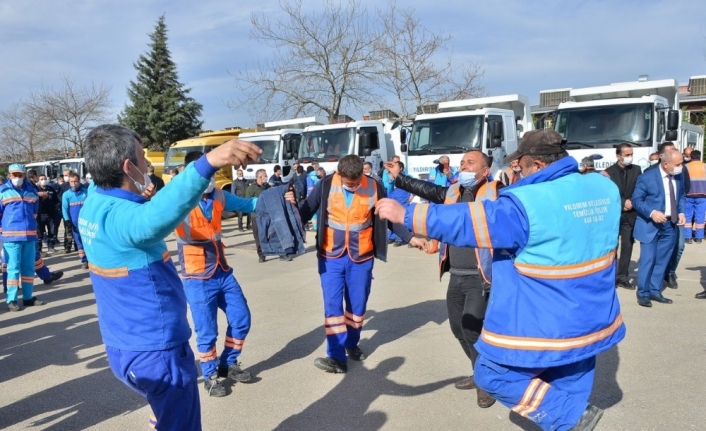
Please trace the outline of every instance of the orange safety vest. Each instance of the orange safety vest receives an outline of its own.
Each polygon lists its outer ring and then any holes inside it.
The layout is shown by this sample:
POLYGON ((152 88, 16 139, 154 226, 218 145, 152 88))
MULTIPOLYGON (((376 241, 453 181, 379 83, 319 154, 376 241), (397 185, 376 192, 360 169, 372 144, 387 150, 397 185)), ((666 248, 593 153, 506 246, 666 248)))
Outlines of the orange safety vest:
POLYGON ((322 252, 325 257, 336 258, 340 257, 347 251, 351 259, 355 262, 361 262, 373 258, 374 254, 373 229, 373 210, 378 199, 376 181, 370 179, 366 176, 362 177, 360 186, 354 194, 350 207, 346 206, 346 199, 342 185, 341 176, 336 172, 333 176, 327 204, 327 215, 324 238, 322 245, 322 252))
POLYGON ((501 181, 507 186, 511 185, 519 181, 520 177, 519 173, 516 173, 513 171, 511 166, 509 166, 505 168, 504 167, 503 171, 507 177, 508 183, 505 183, 505 181, 501 181))
POLYGON ((182 278, 209 279, 214 273, 219 265, 225 272, 230 269, 225 258, 225 246, 221 240, 221 218, 225 205, 225 196, 221 190, 214 189, 212 216, 210 222, 205 216, 200 206, 196 207, 177 228, 175 232, 179 254, 182 278))
MULTIPOLYGON (((486 283, 491 283, 492 278, 491 274, 492 258, 493 253, 491 249, 483 249, 475 248, 475 253, 478 264, 478 269, 483 279, 486 283)), ((479 189, 476 195, 475 201, 479 202, 487 200, 495 200, 498 194, 497 181, 486 181, 479 189)), ((459 202, 460 196, 460 183, 455 183, 448 188, 445 197, 444 204, 454 204, 459 202)), ((448 255, 448 244, 443 244, 440 248, 439 268, 441 277, 443 269, 443 264, 448 255)))
POLYGON ((695 160, 688 163, 684 163, 688 172, 690 180, 690 190, 687 196, 690 197, 706 197, 706 164, 705 164, 699 160, 695 160))

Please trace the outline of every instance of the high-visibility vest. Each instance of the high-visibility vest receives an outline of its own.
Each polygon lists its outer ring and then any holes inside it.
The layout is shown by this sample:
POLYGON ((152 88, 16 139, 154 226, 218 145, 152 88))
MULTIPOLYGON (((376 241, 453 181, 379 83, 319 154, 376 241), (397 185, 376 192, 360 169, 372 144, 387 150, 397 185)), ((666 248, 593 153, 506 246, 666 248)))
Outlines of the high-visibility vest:
MULTIPOLYGON (((482 249, 476 248, 475 252, 478 265, 478 269, 482 277, 487 283, 491 283, 492 277, 492 249, 482 249)), ((476 202, 487 200, 495 200, 498 194, 497 185, 499 184, 495 181, 486 181, 479 189, 475 198, 476 202)), ((447 190, 444 204, 451 204, 458 203, 461 196, 460 191, 460 183, 452 184, 447 190)), ((445 244, 440 245, 439 266, 441 276, 443 269, 443 264, 447 257, 449 246, 445 244)))
POLYGON ((690 189, 687 195, 689 197, 706 197, 706 164, 697 160, 684 164, 688 170, 690 181, 690 189))
POLYGON ((214 189, 212 214, 210 222, 205 216, 200 206, 195 207, 177 228, 175 232, 180 260, 182 278, 188 278, 207 279, 212 276, 219 265, 225 271, 230 270, 225 257, 224 245, 221 240, 222 229, 221 218, 225 205, 225 196, 221 190, 214 189))
POLYGON ((353 261, 360 262, 373 258, 374 254, 373 229, 374 216, 373 212, 375 204, 378 199, 376 181, 363 175, 359 189, 354 193, 350 208, 346 204, 346 197, 343 190, 341 176, 336 172, 333 176, 327 204, 327 217, 325 221, 324 236, 322 243, 322 252, 325 257, 335 258, 340 257, 347 252, 353 261))

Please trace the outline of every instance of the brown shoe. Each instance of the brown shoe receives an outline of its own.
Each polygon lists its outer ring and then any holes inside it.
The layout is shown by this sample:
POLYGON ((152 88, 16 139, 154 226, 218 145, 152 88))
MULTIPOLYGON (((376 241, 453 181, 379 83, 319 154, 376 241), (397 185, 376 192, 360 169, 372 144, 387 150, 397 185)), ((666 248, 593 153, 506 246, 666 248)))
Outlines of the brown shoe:
POLYGON ((473 376, 469 376, 468 378, 465 378, 455 383, 455 385, 454 385, 456 389, 465 390, 475 389, 476 387, 473 376))
POLYGON ((484 408, 488 408, 492 406, 496 401, 491 395, 479 388, 476 388, 477 394, 477 403, 479 407, 484 408))

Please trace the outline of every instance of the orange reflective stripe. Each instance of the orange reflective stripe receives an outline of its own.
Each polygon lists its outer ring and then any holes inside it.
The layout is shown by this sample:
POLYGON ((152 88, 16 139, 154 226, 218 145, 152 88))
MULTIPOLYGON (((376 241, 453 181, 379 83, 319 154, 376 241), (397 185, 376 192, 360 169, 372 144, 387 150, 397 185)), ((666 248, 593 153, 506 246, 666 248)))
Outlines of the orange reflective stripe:
POLYGON ((522 350, 537 350, 560 351, 574 349, 584 347, 604 339, 611 335, 621 326, 623 322, 621 313, 619 314, 611 325, 604 329, 584 336, 572 338, 559 339, 521 337, 513 337, 493 333, 483 329, 481 335, 482 340, 491 345, 504 348, 522 350))
POLYGON ((22 201, 22 198, 18 196, 13 196, 3 199, 2 200, 2 204, 5 205, 11 202, 20 201, 22 201))
POLYGON ((27 283, 34 283, 34 277, 32 276, 22 276, 21 279, 22 282, 27 283))
POLYGON ((198 354, 201 362, 205 362, 212 361, 217 359, 217 353, 215 345, 210 351, 204 353, 200 352, 198 354))
POLYGON ((522 398, 519 403, 515 406, 510 409, 518 413, 525 408, 526 408, 531 400, 533 395, 538 387, 541 380, 537 378, 533 378, 530 382, 522 398))
POLYGON ((37 234, 36 230, 32 231, 6 231, 2 232, 3 236, 32 236, 37 234))
POLYGON ((169 251, 166 251, 162 254, 163 260, 165 263, 170 261, 171 259, 171 255, 169 251))
POLYGON ((413 231, 418 234, 427 237, 427 226, 426 224, 427 220, 428 204, 416 204, 413 215, 413 231))
POLYGON ((537 410, 550 386, 548 383, 544 382, 537 391, 531 404, 524 409, 520 412, 517 412, 521 415, 525 417, 537 410))
POLYGON ((7 284, 9 286, 19 286, 20 284, 20 280, 18 279, 9 279, 8 277, 7 284))
POLYGON ((482 202, 470 202, 469 206, 472 223, 477 244, 479 248, 491 248, 492 244, 490 239, 489 230, 487 224, 485 210, 482 202))
POLYGON ((97 275, 108 278, 115 278, 126 277, 129 271, 127 267, 108 269, 101 268, 93 264, 89 263, 89 271, 97 275))
POLYGON ((325 328, 326 332, 326 335, 332 335, 347 332, 347 328, 345 325, 341 324, 336 326, 328 327, 325 328))
POLYGON ((612 265, 615 257, 615 251, 611 251, 607 255, 585 262, 576 264, 568 265, 546 266, 542 265, 534 265, 515 262, 514 265, 519 273, 530 277, 552 279, 574 278, 587 275, 598 272, 612 265))
POLYGON ((345 323, 345 321, 344 316, 338 316, 334 317, 331 317, 325 318, 325 325, 337 325, 345 323))
POLYGON ((362 328, 364 323, 364 316, 359 316, 354 314, 347 311, 345 311, 345 321, 346 325, 350 326, 356 329, 362 328))
POLYGON ((238 350, 242 350, 244 343, 245 340, 236 339, 232 337, 226 336, 224 345, 227 347, 232 348, 238 350))
POLYGON ((41 257, 36 261, 35 262, 35 270, 38 269, 39 269, 44 265, 43 259, 41 257))

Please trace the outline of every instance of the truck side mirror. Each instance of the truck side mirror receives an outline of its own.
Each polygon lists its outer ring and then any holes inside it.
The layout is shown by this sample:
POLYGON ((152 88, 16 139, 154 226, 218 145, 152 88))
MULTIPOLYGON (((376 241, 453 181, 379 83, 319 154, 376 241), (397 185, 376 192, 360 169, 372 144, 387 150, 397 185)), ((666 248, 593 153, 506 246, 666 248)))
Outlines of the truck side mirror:
MULTIPOLYGON (((671 110, 668 112, 667 121, 667 130, 672 131, 676 131, 679 127, 679 112, 675 110, 671 110)), ((671 139, 668 140, 671 140, 676 139, 676 134, 675 137, 671 139)))
POLYGON ((677 130, 668 130, 665 135, 665 140, 668 141, 676 141, 678 136, 677 130))
POLYGON ((401 144, 400 149, 402 153, 406 153, 408 150, 408 148, 406 144, 401 144))
POLYGON ((502 122, 498 121, 494 121, 489 124, 489 132, 491 136, 490 143, 490 148, 499 148, 502 144, 502 122))
POLYGON ((370 156, 372 149, 372 142, 371 135, 367 133, 363 133, 359 135, 359 155, 364 156, 370 156))

